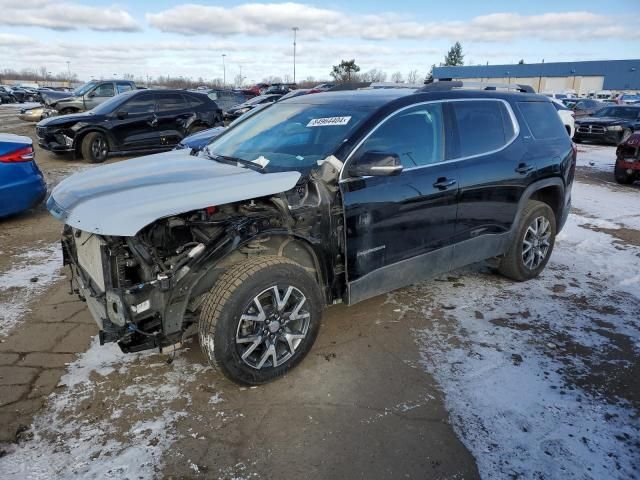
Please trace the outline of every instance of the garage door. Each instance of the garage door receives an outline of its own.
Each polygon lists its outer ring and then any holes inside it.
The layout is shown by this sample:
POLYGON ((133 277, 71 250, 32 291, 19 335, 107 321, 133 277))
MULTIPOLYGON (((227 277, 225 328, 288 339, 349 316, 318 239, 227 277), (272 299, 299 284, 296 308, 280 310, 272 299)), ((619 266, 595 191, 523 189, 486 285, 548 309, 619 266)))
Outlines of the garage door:
POLYGON ((581 79, 579 91, 577 88, 579 94, 587 94, 590 92, 594 92, 603 89, 604 76, 586 76, 581 79))

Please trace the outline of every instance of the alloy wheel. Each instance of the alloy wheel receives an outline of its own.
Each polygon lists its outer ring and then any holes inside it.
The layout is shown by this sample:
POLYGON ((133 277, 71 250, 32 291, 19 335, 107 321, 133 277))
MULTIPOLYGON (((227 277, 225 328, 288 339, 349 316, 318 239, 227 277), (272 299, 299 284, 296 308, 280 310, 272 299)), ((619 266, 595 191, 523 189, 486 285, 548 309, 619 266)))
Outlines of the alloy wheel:
POLYGON ((300 345, 307 335, 310 321, 310 314, 306 307, 306 297, 301 291, 291 285, 275 285, 264 290, 253 298, 241 315, 236 334, 236 348, 243 362, 254 369, 273 368, 280 366, 292 358, 300 345))
POLYGON ((548 219, 542 215, 534 219, 530 224, 527 229, 524 236, 522 250, 522 259, 525 266, 530 270, 534 270, 540 266, 548 255, 550 249, 551 235, 551 225, 548 219))
POLYGON ((108 151, 108 146, 106 141, 103 136, 96 137, 91 146, 91 148, 94 158, 98 159, 102 159, 106 158, 108 151))

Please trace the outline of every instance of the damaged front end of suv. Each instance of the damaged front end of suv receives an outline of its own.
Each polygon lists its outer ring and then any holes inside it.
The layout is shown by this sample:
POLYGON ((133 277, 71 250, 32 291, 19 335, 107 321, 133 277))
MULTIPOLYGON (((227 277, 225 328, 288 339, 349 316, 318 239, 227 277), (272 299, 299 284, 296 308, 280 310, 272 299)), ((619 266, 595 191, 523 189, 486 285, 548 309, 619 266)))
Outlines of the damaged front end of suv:
MULTIPOLYGON (((49 200, 48 207, 53 214, 66 222, 62 239, 64 263, 71 267, 73 291, 84 299, 99 326, 101 343, 117 341, 124 352, 133 352, 158 347, 162 349, 175 344, 194 333, 204 296, 229 265, 257 255, 284 255, 302 265, 318 279, 323 279, 325 300, 331 301, 335 292, 339 292, 341 265, 342 236, 329 233, 342 229, 342 214, 332 214, 330 206, 337 190, 326 183, 315 173, 301 182, 297 173, 263 174, 247 171, 233 175, 243 177, 265 176, 270 190, 289 189, 258 197, 219 205, 212 205, 159 219, 143 227, 132 236, 126 225, 130 220, 125 212, 117 219, 121 226, 106 226, 97 218, 91 220, 93 228, 86 229, 85 222, 59 204, 57 198, 65 198, 65 183, 61 185, 49 200), (335 255, 326 255, 328 245, 335 255), (82 228, 75 228, 73 223, 82 224, 82 228), (121 235, 107 234, 118 231, 121 235), (323 245, 322 250, 313 245, 323 245)), ((336 178, 338 170, 328 163, 322 171, 336 178)), ((236 183, 235 188, 248 192, 260 189, 236 183)), ((148 156, 144 170, 155 162, 148 156)))

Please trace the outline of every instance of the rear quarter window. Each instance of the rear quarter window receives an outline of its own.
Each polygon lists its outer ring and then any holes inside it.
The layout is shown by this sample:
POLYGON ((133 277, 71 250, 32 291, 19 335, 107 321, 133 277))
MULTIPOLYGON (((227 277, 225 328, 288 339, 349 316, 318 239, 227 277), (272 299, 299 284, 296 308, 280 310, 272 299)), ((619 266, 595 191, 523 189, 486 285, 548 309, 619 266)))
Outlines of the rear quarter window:
POLYGON ((555 108, 548 102, 518 102, 518 107, 522 114, 534 138, 542 140, 544 139, 563 138, 567 135, 566 130, 555 108))
POLYGON ((507 108, 501 101, 489 100, 468 100, 470 101, 451 102, 458 133, 460 146, 460 157, 466 157, 485 154, 500 149, 509 143, 515 135, 514 126, 507 108))

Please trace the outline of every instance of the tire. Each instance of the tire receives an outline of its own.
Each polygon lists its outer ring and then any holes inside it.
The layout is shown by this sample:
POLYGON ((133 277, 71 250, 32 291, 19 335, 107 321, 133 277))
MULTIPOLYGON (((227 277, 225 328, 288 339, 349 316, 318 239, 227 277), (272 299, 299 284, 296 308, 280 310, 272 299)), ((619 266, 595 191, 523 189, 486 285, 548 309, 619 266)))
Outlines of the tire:
POLYGON ((500 262, 497 270, 504 276, 516 281, 525 281, 537 277, 545 267, 552 253, 555 242, 556 228, 556 220, 552 209, 545 203, 529 199, 523 210, 511 246, 500 262), (530 246, 527 251, 526 247, 527 240, 530 246), (535 230, 541 233, 536 234, 535 230))
POLYGON ((271 381, 285 374, 299 363, 309 352, 318 334, 323 308, 322 296, 317 283, 300 265, 284 257, 270 256, 260 256, 233 265, 223 274, 205 297, 199 320, 199 337, 201 348, 209 363, 234 382, 246 385, 257 385, 271 381), (275 307, 278 298, 285 302, 280 309, 275 307), (299 318, 291 319, 296 311, 299 318), (262 307, 262 315, 257 305, 262 307), (279 291, 276 297, 275 288, 279 291))
POLYGON ((90 163, 102 163, 107 159, 109 151, 107 138, 102 133, 96 132, 91 132, 86 135, 82 141, 81 150, 83 158, 90 163))
POLYGON ((65 115, 72 114, 76 112, 77 111, 71 108, 65 108, 60 111, 60 115, 65 115))
POLYGON ((634 182, 634 175, 631 175, 626 172, 625 169, 620 167, 616 164, 614 171, 614 177, 617 183, 624 185, 628 185, 634 182))

